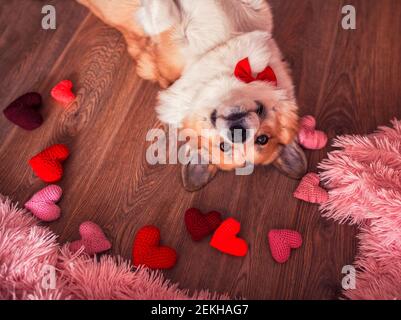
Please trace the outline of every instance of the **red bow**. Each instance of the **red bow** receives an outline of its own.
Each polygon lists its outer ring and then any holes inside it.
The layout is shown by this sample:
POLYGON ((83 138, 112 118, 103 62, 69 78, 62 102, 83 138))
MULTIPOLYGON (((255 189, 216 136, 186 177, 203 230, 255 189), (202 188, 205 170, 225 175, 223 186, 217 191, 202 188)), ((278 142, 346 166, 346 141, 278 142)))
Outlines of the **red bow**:
POLYGON ((234 75, 235 73, 236 78, 243 82, 248 83, 256 81, 262 81, 274 83, 275 86, 277 86, 277 78, 273 70, 270 66, 268 66, 261 72, 257 74, 256 79, 254 76, 253 78, 251 67, 248 58, 244 58, 244 59, 238 62, 235 68, 234 75))

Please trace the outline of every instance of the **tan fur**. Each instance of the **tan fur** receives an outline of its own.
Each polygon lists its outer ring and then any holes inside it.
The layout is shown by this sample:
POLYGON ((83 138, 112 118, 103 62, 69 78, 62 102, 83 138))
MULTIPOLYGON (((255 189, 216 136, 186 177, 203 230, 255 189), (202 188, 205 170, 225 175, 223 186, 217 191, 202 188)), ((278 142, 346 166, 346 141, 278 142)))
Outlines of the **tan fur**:
POLYGON ((127 43, 127 49, 129 53, 137 62, 137 72, 139 76, 147 80, 158 83, 162 88, 166 88, 180 77, 184 66, 179 47, 172 41, 173 29, 167 31, 154 37, 150 37, 146 36, 142 28, 135 23, 134 15, 140 5, 140 0, 111 0, 107 1, 101 0, 76 0, 87 8, 105 23, 119 30, 123 35, 127 43))
MULTIPOLYGON (((281 111, 275 111, 278 115, 276 119, 272 122, 271 119, 267 118, 261 123, 258 131, 256 132, 255 137, 265 134, 271 137, 268 144, 264 146, 254 145, 253 162, 256 165, 267 165, 272 163, 278 156, 283 145, 286 145, 293 141, 298 130, 298 116, 295 112, 281 111)), ((220 135, 206 138, 201 136, 202 130, 210 128, 210 124, 201 120, 198 116, 184 121, 184 129, 190 129, 196 131, 199 137, 198 146, 199 149, 202 145, 204 150, 206 148, 211 160, 213 154, 219 154, 220 160, 216 166, 221 170, 228 171, 243 166, 243 163, 233 162, 227 163, 224 159, 225 155, 218 147, 219 143, 223 141, 220 135)))

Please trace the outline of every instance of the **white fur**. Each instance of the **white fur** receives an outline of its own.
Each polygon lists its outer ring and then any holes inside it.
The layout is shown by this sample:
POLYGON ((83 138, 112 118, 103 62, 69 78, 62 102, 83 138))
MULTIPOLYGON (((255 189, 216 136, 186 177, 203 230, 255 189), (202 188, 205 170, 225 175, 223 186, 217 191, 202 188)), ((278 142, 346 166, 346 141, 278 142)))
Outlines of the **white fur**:
POLYGON ((157 111, 161 121, 181 128, 185 118, 196 113, 205 114, 205 108, 212 110, 231 90, 247 86, 234 77, 234 70, 237 63, 242 59, 248 57, 253 71, 257 73, 261 71, 268 65, 273 68, 278 78, 279 85, 287 99, 294 99, 292 82, 285 65, 282 61, 281 53, 271 35, 273 23, 270 10, 265 0, 174 0, 143 0, 143 7, 138 19, 150 36, 161 30, 157 28, 158 21, 173 11, 172 17, 167 17, 161 25, 165 31, 168 26, 174 28, 174 40, 178 43, 185 61, 185 69, 182 76, 168 89, 160 93, 157 111), (163 7, 155 4, 163 2, 163 7))
POLYGON ((148 35, 154 36, 171 28, 175 28, 174 39, 179 45, 182 51, 182 56, 185 58, 187 67, 191 65, 207 52, 227 41, 234 36, 245 32, 257 30, 265 31, 271 33, 273 24, 272 17, 269 6, 265 0, 141 0, 142 5, 137 12, 135 19, 143 28, 148 35))
POLYGON ((142 0, 142 5, 135 14, 135 17, 137 21, 143 28, 145 32, 151 36, 157 35, 167 30, 180 22, 180 14, 177 7, 173 1, 169 0, 142 0))
POLYGON ((159 103, 157 110, 160 120, 166 123, 178 126, 182 126, 182 122, 189 114, 206 107, 213 109, 222 99, 228 92, 237 87, 245 86, 245 84, 236 79, 233 74, 236 63, 245 57, 249 57, 250 62, 255 72, 262 71, 270 61, 270 55, 266 45, 269 36, 266 32, 257 31, 241 35, 228 41, 225 45, 215 49, 207 54, 187 69, 180 79, 175 82, 170 88, 160 93, 159 98, 159 103))

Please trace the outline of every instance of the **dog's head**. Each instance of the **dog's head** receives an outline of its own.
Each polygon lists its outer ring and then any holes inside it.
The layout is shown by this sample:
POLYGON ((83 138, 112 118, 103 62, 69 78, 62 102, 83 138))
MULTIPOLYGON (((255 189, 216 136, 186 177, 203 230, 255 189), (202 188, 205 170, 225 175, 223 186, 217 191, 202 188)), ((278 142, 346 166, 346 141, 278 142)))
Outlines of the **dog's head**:
POLYGON ((297 107, 294 102, 288 99, 283 91, 261 82, 255 82, 232 90, 222 101, 216 102, 215 108, 203 108, 204 114, 200 111, 187 117, 184 122, 184 127, 193 130, 197 133, 200 142, 192 146, 193 161, 183 166, 182 172, 184 185, 188 190, 197 190, 201 188, 211 180, 218 170, 230 170, 252 165, 266 165, 273 164, 285 174, 293 178, 301 178, 306 172, 306 160, 303 152, 296 141, 296 136, 298 125, 297 107), (209 158, 209 164, 202 163, 201 158, 209 158))
MULTIPOLYGON (((230 55, 223 51, 232 50, 230 44, 224 48, 205 57, 170 88, 161 94, 158 109, 160 119, 165 122, 179 125, 183 129, 190 129, 196 136, 195 143, 189 144, 189 162, 183 166, 182 173, 185 188, 192 191, 200 189, 211 180, 219 170, 230 170, 245 167, 249 165, 266 165, 273 164, 291 178, 299 178, 306 172, 306 161, 304 153, 296 141, 298 126, 297 106, 290 90, 265 81, 242 82, 232 75, 237 61, 244 57, 239 54, 233 57, 231 62, 226 61, 230 55)), ((256 44, 250 59, 257 72, 266 66, 265 58, 273 54, 265 47, 266 39, 263 35, 256 33, 235 41, 235 45, 246 39, 246 45, 256 44)))

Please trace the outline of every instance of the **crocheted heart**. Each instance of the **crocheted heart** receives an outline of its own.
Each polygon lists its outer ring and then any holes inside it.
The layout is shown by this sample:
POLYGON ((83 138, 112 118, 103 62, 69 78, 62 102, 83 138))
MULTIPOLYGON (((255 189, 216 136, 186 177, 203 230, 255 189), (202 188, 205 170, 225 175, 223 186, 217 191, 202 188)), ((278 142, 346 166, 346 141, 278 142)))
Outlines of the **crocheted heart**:
POLYGON ((96 224, 90 221, 88 221, 81 224, 79 228, 79 232, 81 237, 81 240, 74 241, 69 245, 69 249, 73 252, 77 252, 79 250, 83 247, 85 252, 89 255, 93 255, 99 253, 109 250, 111 248, 111 244, 100 227, 96 224))
POLYGON ((32 196, 32 197, 24 206, 35 216, 39 219, 43 221, 50 222, 56 220, 60 217, 60 207, 54 204, 58 202, 62 194, 62 190, 59 186, 55 185, 49 185, 32 196))
POLYGON ((215 232, 210 242, 210 245, 218 250, 230 255, 241 257, 246 255, 248 250, 248 246, 246 242, 242 239, 236 236, 240 230, 240 223, 233 218, 229 218, 223 222, 215 232))
POLYGON ((186 227, 191 236, 194 241, 200 241, 205 237, 213 233, 220 225, 222 221, 220 212, 213 211, 207 214, 203 214, 200 210, 193 208, 186 210, 184 219, 185 221, 186 227))
POLYGON ((42 98, 40 94, 35 92, 31 92, 23 95, 11 103, 3 112, 6 118, 10 121, 17 125, 26 130, 33 130, 41 126, 43 122, 43 119, 39 111, 42 104, 42 98))
POLYGON ((60 144, 56 144, 46 149, 35 156, 28 161, 33 170, 36 175, 44 181, 49 183, 53 183, 58 181, 62 178, 63 172, 63 168, 61 163, 67 159, 69 155, 69 151, 66 145, 60 144))
POLYGON ((268 234, 268 239, 271 253, 274 260, 279 263, 285 263, 289 258, 291 253, 291 249, 295 249, 301 247, 302 243, 302 238, 301 234, 296 231, 290 230, 271 230, 268 234))
POLYGON ((323 203, 327 201, 329 197, 328 192, 319 185, 320 181, 319 175, 315 173, 309 173, 303 177, 300 183, 297 188, 293 194, 295 198, 302 200, 306 202, 314 203, 319 204, 323 203))
POLYGON ((64 80, 60 82, 51 90, 51 96, 57 101, 66 104, 68 104, 75 100, 76 97, 72 91, 73 85, 71 81, 69 80, 64 80))
POLYGON ((299 143, 307 149, 316 150, 323 149, 326 145, 328 140, 327 136, 323 131, 315 130, 316 126, 316 119, 312 116, 306 116, 301 119, 300 124, 300 129, 298 135, 299 143))
POLYGON ((176 263, 177 258, 177 254, 175 250, 169 247, 165 246, 160 246, 160 231, 157 227, 151 226, 145 226, 138 231, 134 240, 132 252, 132 257, 134 266, 143 265, 151 269, 169 269, 173 267, 176 263))

